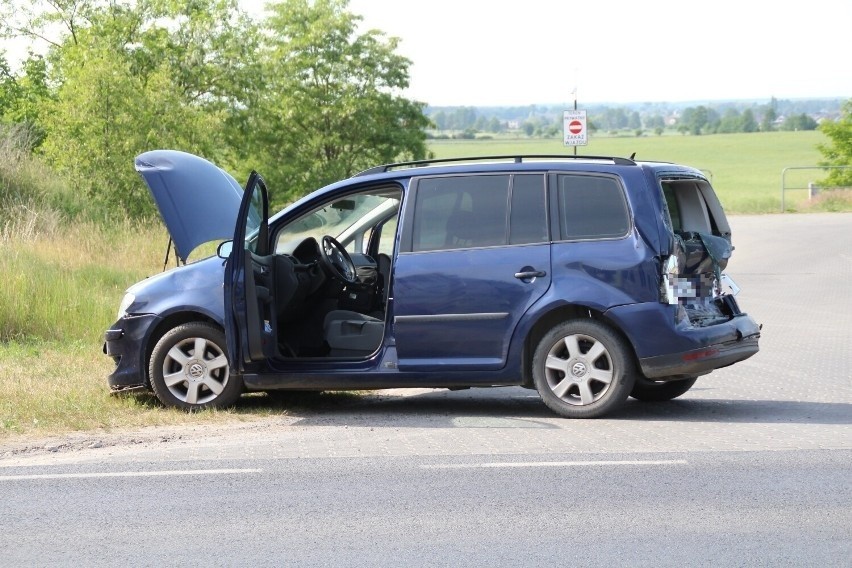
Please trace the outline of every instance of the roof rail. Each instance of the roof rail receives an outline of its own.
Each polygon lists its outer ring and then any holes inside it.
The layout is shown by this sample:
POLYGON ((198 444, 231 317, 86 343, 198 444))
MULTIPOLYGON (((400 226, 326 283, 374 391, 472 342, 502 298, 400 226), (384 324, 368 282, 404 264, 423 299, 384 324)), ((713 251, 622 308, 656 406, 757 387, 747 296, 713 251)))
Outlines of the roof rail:
POLYGON ((383 173, 396 169, 419 167, 451 163, 470 162, 490 162, 511 160, 515 163, 521 163, 525 161, 540 160, 592 160, 609 161, 617 165, 636 165, 636 162, 631 159, 621 157, 581 155, 506 155, 453 158, 419 160, 386 164, 373 167, 355 174, 354 177, 383 173))

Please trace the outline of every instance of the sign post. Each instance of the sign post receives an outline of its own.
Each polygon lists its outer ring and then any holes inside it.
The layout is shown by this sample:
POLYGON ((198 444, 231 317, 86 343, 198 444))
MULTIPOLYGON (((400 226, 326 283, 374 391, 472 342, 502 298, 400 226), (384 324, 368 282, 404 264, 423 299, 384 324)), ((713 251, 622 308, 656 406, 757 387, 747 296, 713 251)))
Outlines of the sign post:
POLYGON ((565 146, 574 146, 576 155, 576 146, 584 146, 588 144, 587 127, 587 118, 585 110, 565 110, 563 113, 563 137, 565 146))

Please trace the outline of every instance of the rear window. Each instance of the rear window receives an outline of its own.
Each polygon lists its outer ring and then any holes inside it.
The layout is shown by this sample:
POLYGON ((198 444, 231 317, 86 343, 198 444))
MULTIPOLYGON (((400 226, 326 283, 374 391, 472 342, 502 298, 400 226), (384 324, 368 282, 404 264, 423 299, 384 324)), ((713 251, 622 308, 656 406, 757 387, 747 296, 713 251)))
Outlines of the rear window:
POLYGON ((482 175, 422 179, 418 185, 416 199, 412 251, 426 251, 504 245, 507 240, 507 220, 510 177, 506 175, 482 175))
POLYGON ((511 193, 510 234, 510 244, 517 244, 540 243, 548 240, 548 229, 546 221, 545 191, 544 176, 540 174, 525 174, 513 176, 511 193))
POLYGON ((626 235, 630 228, 630 219, 624 194, 620 183, 616 178, 607 176, 571 174, 558 174, 557 179, 557 188, 561 239, 569 240, 619 238, 626 235))
POLYGON ((549 232, 546 210, 546 187, 544 173, 530 174, 484 174, 423 178, 417 181, 410 241, 413 252, 530 244, 549 242, 549 232))

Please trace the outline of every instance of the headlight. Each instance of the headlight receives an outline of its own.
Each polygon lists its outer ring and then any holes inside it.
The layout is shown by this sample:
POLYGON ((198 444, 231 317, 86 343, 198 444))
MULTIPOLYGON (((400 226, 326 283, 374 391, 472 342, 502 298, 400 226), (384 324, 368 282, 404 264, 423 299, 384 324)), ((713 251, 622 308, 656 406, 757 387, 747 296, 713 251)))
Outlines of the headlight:
POLYGON ((117 319, 122 319, 126 314, 127 310, 130 306, 135 300, 135 295, 130 293, 126 293, 123 298, 119 306, 118 312, 117 319))

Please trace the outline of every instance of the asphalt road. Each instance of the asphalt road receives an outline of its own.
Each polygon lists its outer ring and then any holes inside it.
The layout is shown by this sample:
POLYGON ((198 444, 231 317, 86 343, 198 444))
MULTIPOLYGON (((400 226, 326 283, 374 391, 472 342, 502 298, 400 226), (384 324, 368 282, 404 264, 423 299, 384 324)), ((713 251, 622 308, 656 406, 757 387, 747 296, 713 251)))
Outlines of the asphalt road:
MULTIPOLYGON (((109 437, 81 433, 39 451, 0 454, 0 565, 402 565, 483 566, 487 565, 774 566, 851 566, 852 551, 852 214, 732 217, 736 251, 727 272, 741 285, 740 304, 765 326, 759 355, 703 378, 680 400, 655 404, 630 401, 621 412, 602 420, 562 420, 549 413, 533 392, 517 388, 462 391, 388 391, 371 396, 327 395, 297 400, 279 416, 216 428, 155 429, 109 437)), ((243 404, 267 405, 263 397, 253 397, 243 404)))

